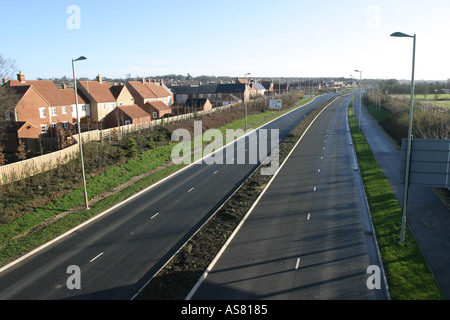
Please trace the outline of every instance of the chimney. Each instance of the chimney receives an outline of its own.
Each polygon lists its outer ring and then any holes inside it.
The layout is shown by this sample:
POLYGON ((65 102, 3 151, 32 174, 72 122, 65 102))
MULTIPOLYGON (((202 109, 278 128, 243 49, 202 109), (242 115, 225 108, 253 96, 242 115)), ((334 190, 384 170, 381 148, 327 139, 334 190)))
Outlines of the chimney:
POLYGON ((65 83, 62 84, 62 89, 67 89, 67 84, 65 83))
POLYGON ((9 80, 10 79, 8 79, 6 77, 2 79, 3 83, 4 86, 9 80))
POLYGON ((21 83, 25 83, 25 75, 20 71, 18 75, 17 73, 17 80, 21 82, 21 83))
POLYGON ((146 81, 145 78, 142 78, 142 82, 144 85, 146 81))
POLYGON ((97 77, 97 81, 102 84, 102 76, 99 74, 97 77))

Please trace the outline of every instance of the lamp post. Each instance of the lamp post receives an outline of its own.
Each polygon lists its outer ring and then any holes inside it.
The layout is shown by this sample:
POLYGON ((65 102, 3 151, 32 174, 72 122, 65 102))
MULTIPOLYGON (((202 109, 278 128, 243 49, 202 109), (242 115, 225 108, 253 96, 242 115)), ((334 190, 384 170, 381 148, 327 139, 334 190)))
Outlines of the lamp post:
POLYGON ((359 72, 360 74, 359 90, 360 96, 360 100, 359 117, 359 130, 361 130, 361 121, 362 117, 361 110, 361 103, 362 105, 361 99, 362 101, 361 89, 362 75, 362 71, 358 70, 355 70, 355 72, 359 72))
MULTIPOLYGON (((245 131, 247 131, 247 100, 245 98, 245 90, 244 92, 244 97, 245 113, 245 131)), ((247 73, 245 74, 245 78, 247 81, 247 76, 251 74, 252 73, 247 73)), ((247 83, 245 83, 246 88, 247 87, 247 83)))
POLYGON ((354 76, 352 75, 350 75, 350 77, 352 80, 352 100, 353 102, 354 94, 354 87, 353 89, 354 83, 354 76))
POLYGON ((86 182, 84 166, 84 161, 82 145, 81 131, 80 126, 80 122, 78 106, 78 102, 77 87, 75 71, 75 61, 77 61, 86 60, 87 58, 83 56, 80 57, 76 59, 72 59, 73 78, 74 84, 74 89, 76 108, 77 121, 78 135, 78 141, 80 152, 83 181, 84 188, 85 202, 85 209, 88 210, 90 209, 89 206, 87 193, 86 182))
POLYGON ((389 36, 396 37, 406 37, 413 38, 413 50, 412 69, 411 88, 410 107, 409 114, 408 137, 407 147, 406 162, 405 175, 404 188, 403 201, 402 216, 401 233, 400 242, 404 243, 405 230, 406 226, 407 204, 408 199, 410 167, 411 156, 412 138, 412 125, 413 115, 414 93, 414 85, 415 63, 416 33, 412 36, 399 32, 394 33, 389 36))

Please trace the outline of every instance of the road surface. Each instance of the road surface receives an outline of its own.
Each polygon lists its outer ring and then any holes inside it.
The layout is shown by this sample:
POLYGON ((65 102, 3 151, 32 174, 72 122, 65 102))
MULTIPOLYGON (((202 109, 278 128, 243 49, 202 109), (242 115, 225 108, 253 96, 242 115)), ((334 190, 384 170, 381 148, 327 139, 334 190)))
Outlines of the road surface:
POLYGON ((205 300, 238 299, 252 300, 257 299, 297 300, 302 299, 386 299, 386 293, 381 275, 380 281, 381 289, 368 289, 368 266, 381 266, 358 171, 354 170, 356 163, 352 153, 347 125, 346 108, 352 96, 343 96, 328 106, 311 127, 279 172, 257 205, 191 299, 205 300))
MULTIPOLYGON (((26 259, 0 272, 0 299, 132 299, 135 295, 221 204, 253 171, 258 166, 254 164, 235 165, 231 164, 216 165, 197 164, 189 167, 105 215, 26 259), (71 278, 78 275, 70 266, 78 266, 80 278, 71 278), (68 288, 79 282, 80 288, 68 288)), ((310 112, 330 99, 334 95, 324 95, 317 98, 312 102, 266 125, 265 129, 280 129, 280 138, 285 137, 290 130, 310 112)))

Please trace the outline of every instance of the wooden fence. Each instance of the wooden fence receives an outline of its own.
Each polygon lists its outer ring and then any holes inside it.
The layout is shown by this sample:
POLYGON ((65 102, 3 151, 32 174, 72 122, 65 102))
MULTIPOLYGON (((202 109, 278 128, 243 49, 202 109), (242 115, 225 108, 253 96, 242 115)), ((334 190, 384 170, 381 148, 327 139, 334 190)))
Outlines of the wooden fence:
MULTIPOLYGON (((67 163, 78 156, 79 152, 79 147, 77 143, 70 147, 40 156, 9 164, 0 167, 0 185, 7 184, 16 181, 44 172, 57 168, 59 165, 63 165, 67 163)), ((133 124, 107 129, 86 131, 81 134, 82 143, 87 143, 93 141, 105 141, 110 138, 113 134, 124 134, 151 128, 158 126, 162 123, 172 123, 195 117, 194 113, 180 115, 138 124, 133 124)), ((232 108, 235 104, 208 110, 196 112, 197 115, 206 115, 218 111, 232 108)), ((78 135, 72 136, 78 143, 78 135)))

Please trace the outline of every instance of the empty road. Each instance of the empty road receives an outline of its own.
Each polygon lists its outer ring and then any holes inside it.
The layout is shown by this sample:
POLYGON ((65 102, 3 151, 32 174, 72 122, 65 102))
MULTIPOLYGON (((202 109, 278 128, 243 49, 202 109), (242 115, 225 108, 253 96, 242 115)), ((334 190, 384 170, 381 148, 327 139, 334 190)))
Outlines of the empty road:
POLYGON ((339 98, 325 109, 305 135, 250 215, 191 299, 281 299, 285 300, 308 299, 386 299, 383 282, 381 289, 369 289, 366 284, 368 277, 367 268, 372 265, 380 266, 376 245, 365 201, 361 182, 352 153, 346 119, 346 108, 352 96, 345 96, 339 98))
MULTIPOLYGON (((0 299, 131 299, 152 277, 219 206, 256 168, 257 164, 228 164, 218 165, 196 164, 182 171, 113 210, 107 214, 24 260, 0 272, 0 299), (79 268, 80 287, 70 288, 67 284, 74 280, 71 265, 79 268)), ((265 129, 279 129, 281 139, 310 112, 330 99, 333 95, 319 96, 312 102, 264 126, 265 129)))

